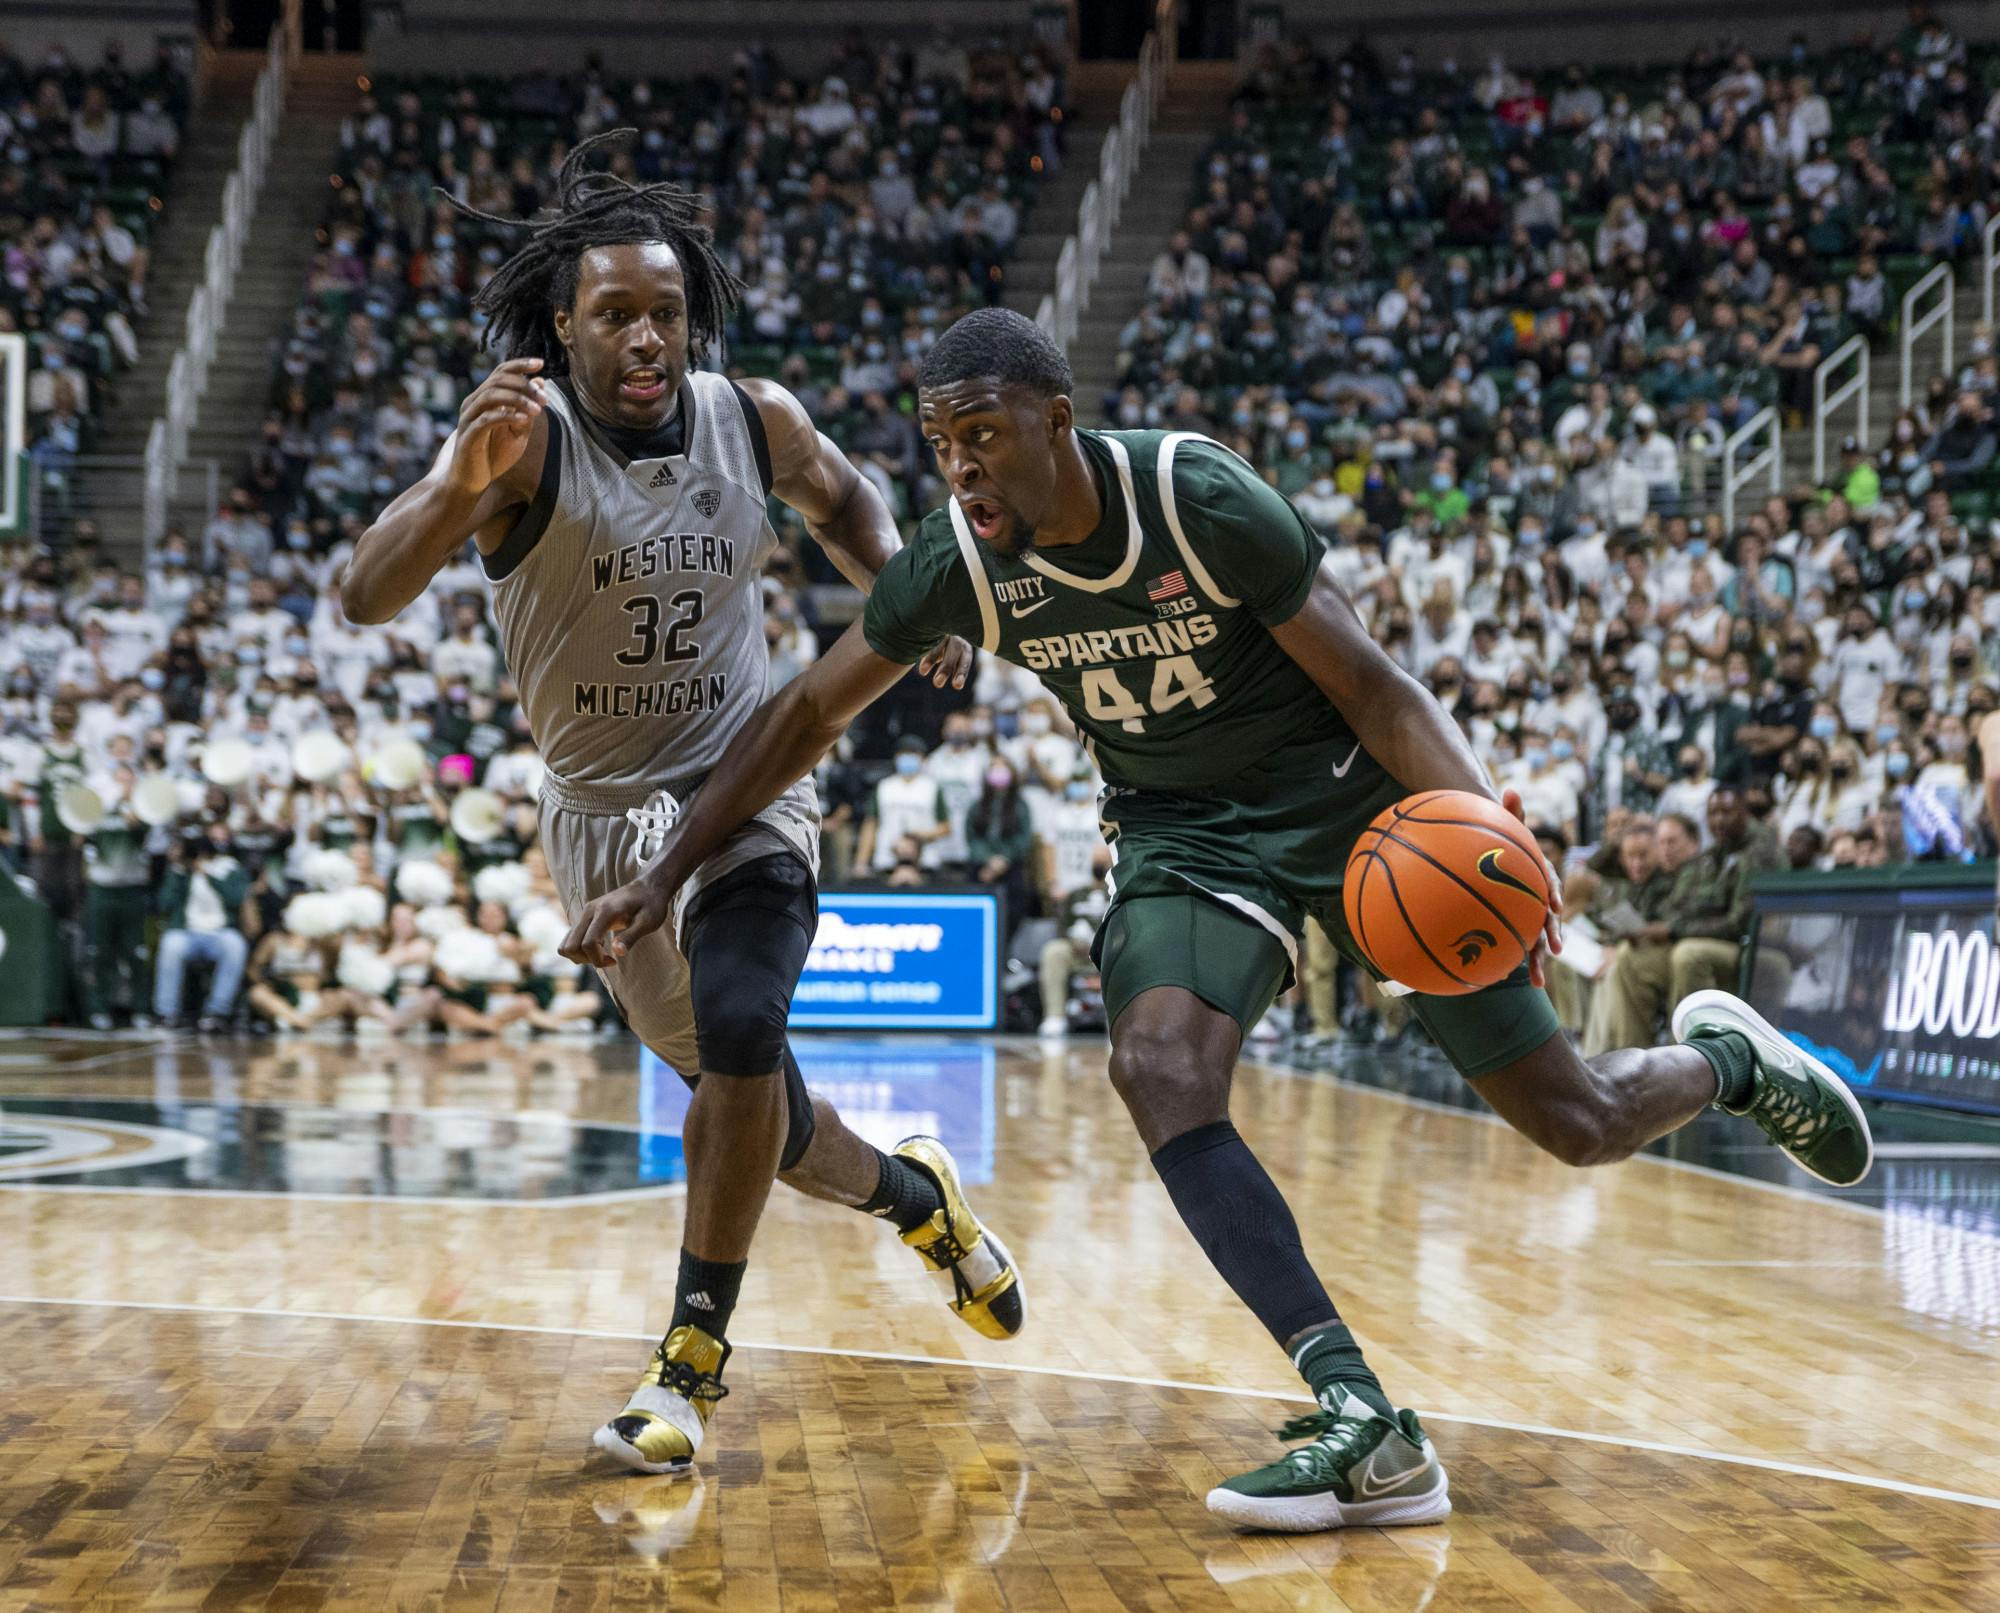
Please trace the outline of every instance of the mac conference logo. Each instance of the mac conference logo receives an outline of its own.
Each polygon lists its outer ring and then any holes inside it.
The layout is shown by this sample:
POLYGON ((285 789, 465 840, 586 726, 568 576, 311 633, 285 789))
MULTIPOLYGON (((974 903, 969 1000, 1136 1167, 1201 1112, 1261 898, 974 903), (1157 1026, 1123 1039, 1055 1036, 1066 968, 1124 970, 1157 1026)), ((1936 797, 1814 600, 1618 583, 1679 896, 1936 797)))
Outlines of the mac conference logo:
POLYGON ((1983 931, 1944 931, 1906 933, 1896 968, 1891 972, 1881 1024, 1886 1031, 1900 1034, 1951 1035, 1958 1038, 1988 1040, 2000 1034, 2000 951, 1983 931))

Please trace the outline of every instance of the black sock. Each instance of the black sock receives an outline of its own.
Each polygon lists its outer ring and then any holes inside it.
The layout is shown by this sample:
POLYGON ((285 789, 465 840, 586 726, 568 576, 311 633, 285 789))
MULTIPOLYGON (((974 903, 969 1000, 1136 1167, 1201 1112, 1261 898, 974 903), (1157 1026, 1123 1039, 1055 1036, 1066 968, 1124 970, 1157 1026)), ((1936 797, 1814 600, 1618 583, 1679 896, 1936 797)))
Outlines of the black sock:
POLYGON ((936 1180, 928 1170, 902 1157, 885 1153, 877 1149, 878 1183, 872 1197, 856 1207, 862 1212, 890 1220, 902 1232, 907 1232, 928 1220, 943 1204, 942 1192, 936 1180))
POLYGON ((748 1262, 712 1262, 694 1256, 684 1246, 681 1252, 675 1304, 669 1331, 689 1324, 717 1339, 725 1338, 748 1262))
POLYGON ((1719 1083, 1715 1103, 1728 1110, 1739 1110, 1748 1105, 1755 1092, 1755 1058, 1753 1048, 1747 1037, 1736 1031, 1718 1030, 1690 1036, 1684 1045, 1702 1054, 1714 1068, 1719 1083))
POLYGON ((1172 1138, 1151 1159, 1180 1216, 1219 1273, 1282 1347, 1304 1330, 1337 1315, 1333 1303, 1305 1257, 1296 1222, 1273 1181, 1228 1121, 1219 1121, 1172 1138))
POLYGON ((1316 1397, 1324 1403, 1327 1390, 1336 1384, 1351 1392, 1392 1422, 1396 1415, 1393 1407, 1367 1363, 1348 1326, 1336 1320, 1313 1335, 1292 1352, 1295 1364, 1316 1397))

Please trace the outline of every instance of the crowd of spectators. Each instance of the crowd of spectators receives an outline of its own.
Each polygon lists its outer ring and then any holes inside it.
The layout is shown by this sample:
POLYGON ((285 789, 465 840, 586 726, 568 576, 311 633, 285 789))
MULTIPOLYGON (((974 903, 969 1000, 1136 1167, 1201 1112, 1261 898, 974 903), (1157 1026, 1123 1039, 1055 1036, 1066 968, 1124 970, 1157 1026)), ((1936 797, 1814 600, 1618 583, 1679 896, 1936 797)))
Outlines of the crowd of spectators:
POLYGON ((140 357, 138 326, 145 320, 150 238, 162 215, 167 178, 189 110, 190 80, 167 47, 147 67, 128 66, 114 40, 93 67, 83 67, 58 45, 32 65, 0 48, 0 323, 0 332, 20 333, 28 340, 28 443, 41 475, 59 483, 75 454, 88 451, 107 396, 140 357))
MULTIPOLYGON (((1518 789, 1595 942, 1557 975, 1558 1005, 1586 1042, 1631 1035, 1678 992, 1727 975, 1755 869, 1864 866, 1989 854, 1975 734, 2000 699, 2000 557, 1976 480, 1994 451, 1990 342, 1877 446, 1852 443, 1829 482, 1751 504, 1728 530, 1678 460, 1752 402, 1785 396, 1757 325, 1790 301, 1816 319, 1856 302, 1769 223, 1813 156, 1810 141, 1766 195, 1744 180, 1753 127, 1788 127, 1815 95, 1874 119, 1820 200, 1963 111, 1964 47, 1925 22, 1904 51, 1767 64, 1706 52, 1653 84, 1660 104, 1588 74, 1512 122, 1525 82, 1281 52, 1255 70, 1131 332, 1110 422, 1210 430, 1252 459, 1318 529, 1372 633, 1456 715, 1498 784, 1518 789), (1447 216, 1477 172, 1508 207, 1534 202, 1520 241, 1448 242, 1447 216), (1627 248, 1600 255, 1578 189, 1607 152, 1620 184, 1601 212, 1627 248), (1303 145, 1273 141, 1312 95, 1326 127, 1303 145), (1669 260, 1672 216, 1699 242, 1685 281, 1669 260), (1717 233, 1718 196, 1749 208, 1747 232, 1717 233), (1420 176, 1407 197, 1378 175, 1408 158, 1420 176), (1735 164, 1698 196, 1685 167, 1735 164)), ((804 87, 747 53, 729 85, 612 86, 609 82, 381 86, 354 117, 305 301, 283 342, 264 442, 205 532, 169 535, 143 576, 101 564, 87 527, 60 554, 14 553, 0 576, 0 770, 12 808, 1 851, 87 939, 74 1017, 228 1015, 246 970, 248 1011, 273 1023, 532 1034, 610 1023, 608 1005, 553 953, 551 892, 534 844, 535 759, 495 645, 481 572, 461 559, 386 630, 344 621, 337 580, 355 535, 426 464, 484 362, 470 298, 506 240, 435 205, 434 179, 488 212, 528 213, 571 139, 631 121, 646 133, 620 162, 713 189, 720 235, 751 288, 727 362, 785 378, 909 520, 940 496, 910 421, 914 360, 950 316, 992 294, 1007 219, 1059 157, 1060 80, 1035 58, 929 51, 859 53, 804 87), (492 793, 497 832, 467 839, 452 809, 468 789, 492 793), (109 811, 87 834, 64 824, 63 789, 83 782, 109 811), (218 785, 202 773, 220 744, 247 777, 218 785), (145 797, 151 774, 176 783, 170 822, 145 797), (299 768, 325 730, 344 760, 299 768)), ((1086 939, 1105 899, 1091 764, 1030 675, 984 658, 968 703, 907 683, 821 765, 827 878, 987 884, 1005 893, 1025 995, 1049 1031, 1090 1016, 1086 939)), ((795 676, 836 628, 814 546, 781 546, 764 581, 773 684, 795 676)), ((1978 221, 1982 104, 1909 209, 1956 197, 1978 221)), ((1330 948, 1308 935, 1301 1023, 1325 1035, 1343 1019, 1330 948)), ((1912 242, 1861 208, 1855 242, 1887 263, 1912 242)), ((1401 1005, 1359 992, 1383 1034, 1398 1034, 1401 1005)))

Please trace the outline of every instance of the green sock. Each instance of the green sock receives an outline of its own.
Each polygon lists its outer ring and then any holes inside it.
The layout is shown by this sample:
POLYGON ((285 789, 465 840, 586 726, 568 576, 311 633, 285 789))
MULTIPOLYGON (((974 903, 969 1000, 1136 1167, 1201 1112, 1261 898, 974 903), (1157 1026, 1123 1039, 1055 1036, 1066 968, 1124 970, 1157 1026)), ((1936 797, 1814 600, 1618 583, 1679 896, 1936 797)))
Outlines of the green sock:
POLYGON ((1292 1352, 1295 1364, 1317 1399, 1324 1404, 1327 1390, 1336 1384, 1358 1397, 1392 1422, 1396 1413, 1372 1370, 1368 1367, 1349 1327, 1337 1320, 1322 1329, 1292 1352))
POLYGON ((1718 1030, 1690 1036, 1684 1045, 1702 1054, 1714 1068, 1719 1083, 1715 1104, 1727 1110, 1739 1110, 1748 1105, 1755 1092, 1755 1055, 1749 1039, 1736 1031, 1718 1030))

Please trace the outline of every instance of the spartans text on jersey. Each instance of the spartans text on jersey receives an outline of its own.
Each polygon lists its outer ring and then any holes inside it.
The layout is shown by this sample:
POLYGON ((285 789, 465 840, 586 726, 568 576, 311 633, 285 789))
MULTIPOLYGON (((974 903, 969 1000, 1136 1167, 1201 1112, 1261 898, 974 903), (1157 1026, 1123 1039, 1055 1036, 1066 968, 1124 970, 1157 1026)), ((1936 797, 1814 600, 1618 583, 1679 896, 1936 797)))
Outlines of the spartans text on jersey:
POLYGON ((1038 673, 1068 666, 1089 666, 1135 658, 1183 655, 1216 639, 1218 631, 1214 616, 1205 613, 1177 620, 1163 620, 1149 625, 1070 632, 1023 639, 1018 646, 1021 663, 1038 673))

